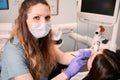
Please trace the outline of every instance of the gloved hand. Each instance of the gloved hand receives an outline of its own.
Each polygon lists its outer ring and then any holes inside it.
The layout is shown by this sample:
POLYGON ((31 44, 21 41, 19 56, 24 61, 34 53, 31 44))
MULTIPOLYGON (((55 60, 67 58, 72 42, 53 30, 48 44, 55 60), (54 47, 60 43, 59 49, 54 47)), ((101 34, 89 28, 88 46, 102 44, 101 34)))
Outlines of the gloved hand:
POLYGON ((78 53, 79 51, 79 57, 80 55, 82 59, 89 58, 91 56, 92 50, 93 49, 79 49, 78 53))
POLYGON ((64 72, 68 78, 68 80, 73 76, 79 72, 81 68, 82 67, 88 62, 86 60, 82 60, 82 57, 78 55, 78 56, 73 59, 68 67, 64 72))

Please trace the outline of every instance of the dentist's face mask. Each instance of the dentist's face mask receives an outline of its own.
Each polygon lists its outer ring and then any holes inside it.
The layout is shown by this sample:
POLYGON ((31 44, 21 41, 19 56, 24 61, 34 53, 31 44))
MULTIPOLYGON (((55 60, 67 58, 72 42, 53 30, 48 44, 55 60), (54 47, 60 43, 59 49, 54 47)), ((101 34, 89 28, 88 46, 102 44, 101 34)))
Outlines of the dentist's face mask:
POLYGON ((33 36, 37 38, 42 38, 46 36, 47 36, 51 29, 51 25, 50 24, 42 23, 36 23, 38 24, 33 24, 31 28, 29 29, 33 36))

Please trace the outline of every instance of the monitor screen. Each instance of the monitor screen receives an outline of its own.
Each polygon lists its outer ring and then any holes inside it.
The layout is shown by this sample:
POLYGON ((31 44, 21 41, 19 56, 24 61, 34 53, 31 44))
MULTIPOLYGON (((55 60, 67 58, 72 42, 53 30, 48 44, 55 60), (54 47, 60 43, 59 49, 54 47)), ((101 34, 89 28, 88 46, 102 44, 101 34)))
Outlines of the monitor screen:
POLYGON ((113 23, 116 21, 117 16, 119 8, 120 0, 78 0, 78 9, 77 14, 78 12, 78 17, 93 21, 97 22, 110 23, 112 24, 113 23))
POLYGON ((100 14, 113 16, 115 7, 116 0, 82 0, 82 4, 81 9, 82 12, 86 12, 100 14))

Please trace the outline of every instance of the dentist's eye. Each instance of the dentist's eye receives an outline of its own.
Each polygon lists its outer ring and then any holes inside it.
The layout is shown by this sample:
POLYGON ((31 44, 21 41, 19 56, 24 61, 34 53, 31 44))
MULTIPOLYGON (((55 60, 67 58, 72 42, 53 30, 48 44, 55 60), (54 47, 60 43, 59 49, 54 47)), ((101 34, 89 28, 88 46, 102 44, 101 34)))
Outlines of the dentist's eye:
POLYGON ((46 21, 50 21, 51 16, 50 18, 50 16, 46 16, 45 19, 46 21))
POLYGON ((35 16, 34 19, 36 20, 40 20, 40 17, 39 16, 35 16))

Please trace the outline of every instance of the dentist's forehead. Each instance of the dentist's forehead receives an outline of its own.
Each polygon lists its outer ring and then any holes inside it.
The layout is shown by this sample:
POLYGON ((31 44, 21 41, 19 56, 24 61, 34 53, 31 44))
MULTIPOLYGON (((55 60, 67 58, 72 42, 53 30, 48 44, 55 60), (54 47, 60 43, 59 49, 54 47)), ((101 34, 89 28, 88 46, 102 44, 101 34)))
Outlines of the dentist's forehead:
POLYGON ((40 4, 37 4, 33 6, 30 7, 28 11, 28 14, 33 15, 38 15, 36 14, 43 15, 49 15, 50 14, 50 10, 49 6, 39 3, 40 4))

